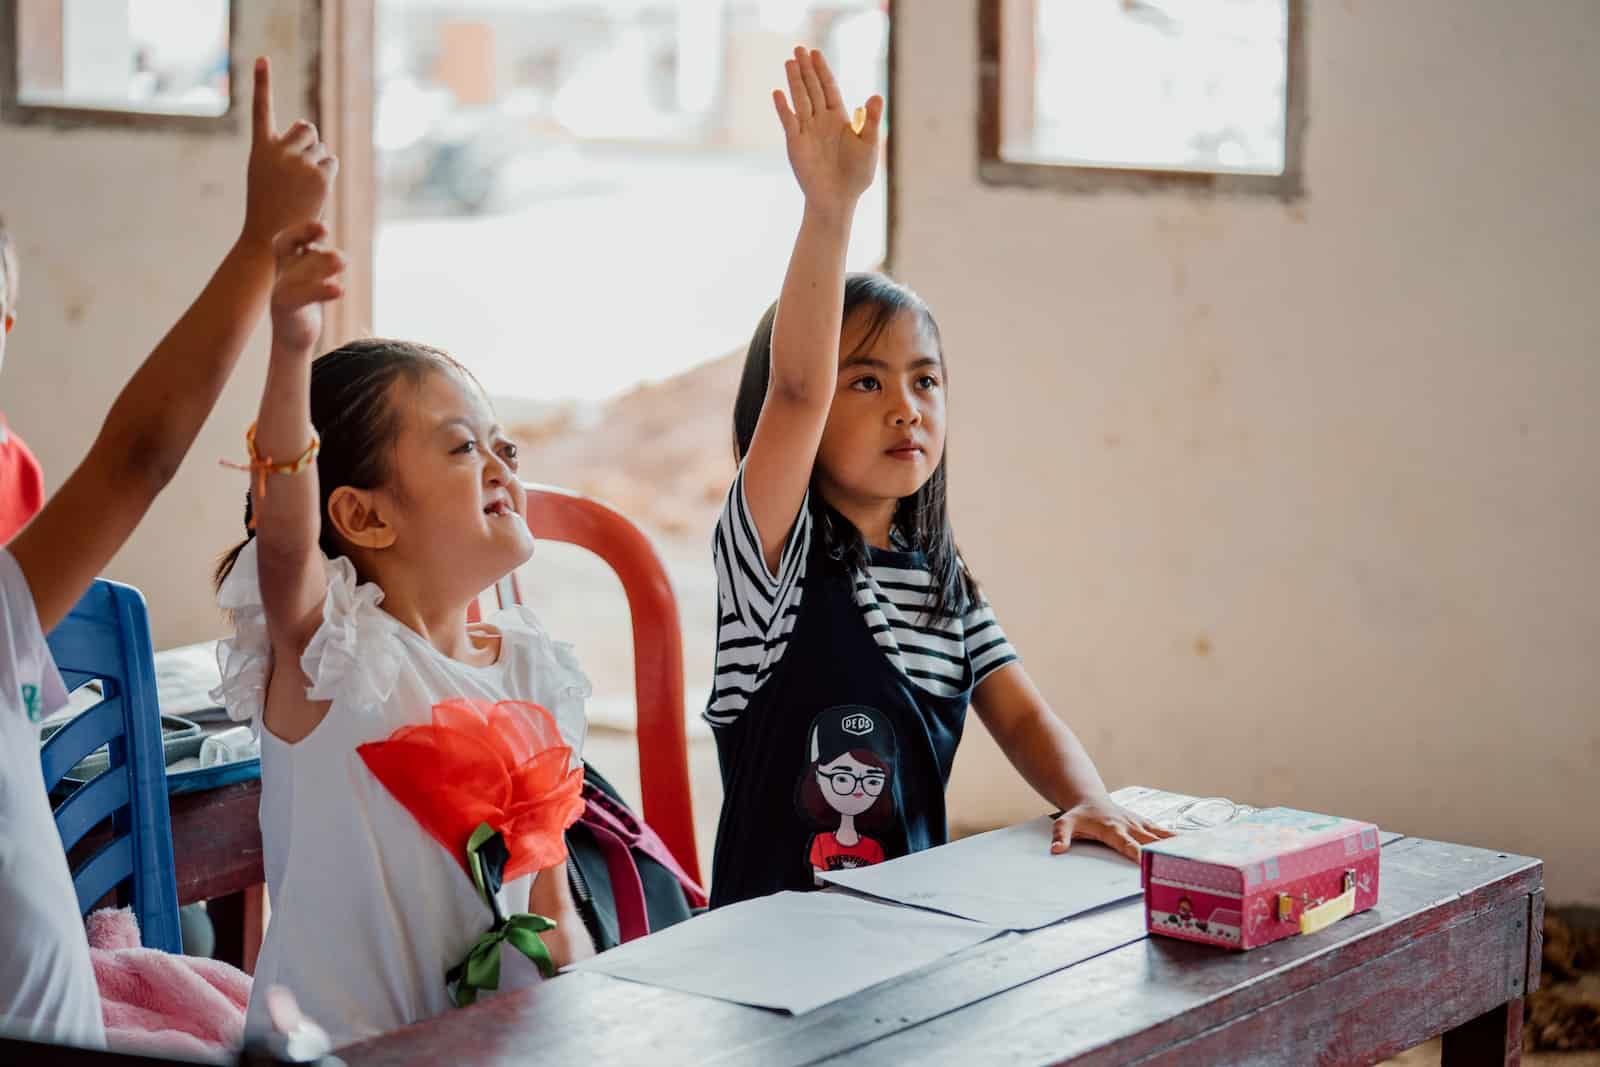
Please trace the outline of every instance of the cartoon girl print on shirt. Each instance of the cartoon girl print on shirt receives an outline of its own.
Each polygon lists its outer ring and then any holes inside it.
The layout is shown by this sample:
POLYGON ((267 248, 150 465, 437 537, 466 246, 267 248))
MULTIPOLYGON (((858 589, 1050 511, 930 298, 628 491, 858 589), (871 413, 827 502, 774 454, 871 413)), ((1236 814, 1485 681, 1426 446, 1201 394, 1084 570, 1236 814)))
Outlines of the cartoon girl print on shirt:
POLYGON ((891 724, 873 708, 855 704, 829 708, 816 717, 809 732, 808 763, 796 790, 799 810, 819 832, 811 837, 807 855, 814 874, 877 864, 886 858, 882 844, 868 835, 890 826, 894 815, 894 776, 897 748, 891 724))

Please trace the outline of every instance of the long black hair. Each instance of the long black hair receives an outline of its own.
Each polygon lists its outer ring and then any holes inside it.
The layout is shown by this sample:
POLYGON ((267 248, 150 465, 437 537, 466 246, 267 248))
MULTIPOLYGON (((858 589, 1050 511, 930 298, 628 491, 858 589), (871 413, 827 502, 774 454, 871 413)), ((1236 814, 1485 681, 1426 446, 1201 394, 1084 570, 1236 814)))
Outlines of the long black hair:
MULTIPOLYGON (((390 396, 391 388, 400 379, 417 386, 432 372, 452 371, 476 382, 463 365, 441 350, 414 342, 369 338, 351 342, 320 357, 312 362, 309 391, 311 422, 321 444, 316 461, 321 503, 320 549, 331 560, 347 553, 328 516, 328 503, 333 492, 342 486, 373 490, 390 483, 392 450, 400 429, 400 413, 390 396)), ((247 490, 245 506, 246 539, 222 556, 213 578, 219 589, 247 541, 254 536, 252 498, 247 490)))
MULTIPOLYGON (((914 494, 900 499, 892 521, 893 529, 915 549, 924 553, 932 578, 926 616, 936 618, 962 614, 981 601, 978 584, 962 560, 947 513, 947 456, 942 454, 931 476, 914 494)), ((848 322, 856 312, 868 316, 865 334, 857 350, 869 350, 892 320, 903 314, 915 315, 931 336, 943 359, 942 344, 938 326, 925 302, 909 288, 878 272, 849 273, 845 282, 842 322, 848 322)), ((777 307, 775 302, 761 318, 749 345, 734 408, 733 433, 735 460, 742 460, 750 447, 769 386, 772 336, 777 307)), ((817 489, 814 469, 810 499, 815 522, 830 555, 861 571, 867 566, 866 544, 857 527, 825 501, 817 489)))

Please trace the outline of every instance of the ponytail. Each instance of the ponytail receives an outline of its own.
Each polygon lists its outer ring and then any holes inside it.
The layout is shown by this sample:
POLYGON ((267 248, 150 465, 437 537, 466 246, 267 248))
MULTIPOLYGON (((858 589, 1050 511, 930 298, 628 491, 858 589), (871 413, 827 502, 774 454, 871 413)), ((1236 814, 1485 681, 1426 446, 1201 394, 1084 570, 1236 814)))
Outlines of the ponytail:
POLYGON ((246 531, 245 539, 236 545, 220 558, 213 576, 214 589, 219 590, 233 569, 241 552, 255 536, 253 524, 253 505, 251 493, 247 490, 245 496, 244 520, 246 531))

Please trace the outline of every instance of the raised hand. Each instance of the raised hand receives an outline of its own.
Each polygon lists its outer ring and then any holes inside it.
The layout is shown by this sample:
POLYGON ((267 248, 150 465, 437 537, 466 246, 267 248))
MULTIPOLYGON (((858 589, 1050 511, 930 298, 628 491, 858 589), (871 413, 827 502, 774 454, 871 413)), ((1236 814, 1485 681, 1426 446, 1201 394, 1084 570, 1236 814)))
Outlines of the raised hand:
POLYGON ((283 230, 272 241, 277 273, 270 301, 274 352, 310 352, 320 335, 322 322, 322 303, 339 297, 344 293, 338 277, 347 265, 343 252, 323 243, 328 231, 321 222, 310 220, 283 230))
POLYGON ((297 120, 280 134, 276 132, 271 93, 270 63, 262 56, 255 62, 252 110, 252 140, 248 165, 244 235, 265 249, 283 229, 321 217, 338 168, 338 160, 320 140, 315 126, 307 120, 297 120))
POLYGON ((784 129, 789 162, 809 205, 820 208, 852 210, 856 199, 871 185, 876 167, 883 99, 875 94, 862 109, 859 133, 853 126, 851 111, 847 111, 833 76, 820 52, 796 47, 794 58, 784 63, 790 91, 787 100, 782 90, 773 90, 774 103, 784 129))

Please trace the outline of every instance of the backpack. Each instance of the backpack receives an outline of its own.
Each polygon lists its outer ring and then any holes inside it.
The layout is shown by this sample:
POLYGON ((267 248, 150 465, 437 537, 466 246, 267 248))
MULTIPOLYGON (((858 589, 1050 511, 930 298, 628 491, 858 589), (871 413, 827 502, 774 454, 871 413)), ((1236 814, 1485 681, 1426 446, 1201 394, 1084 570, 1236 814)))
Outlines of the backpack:
POLYGON ((583 795, 586 810, 567 832, 567 871, 574 900, 598 952, 675 924, 704 910, 708 902, 705 892, 678 864, 659 837, 624 802, 614 787, 585 761, 583 795))

